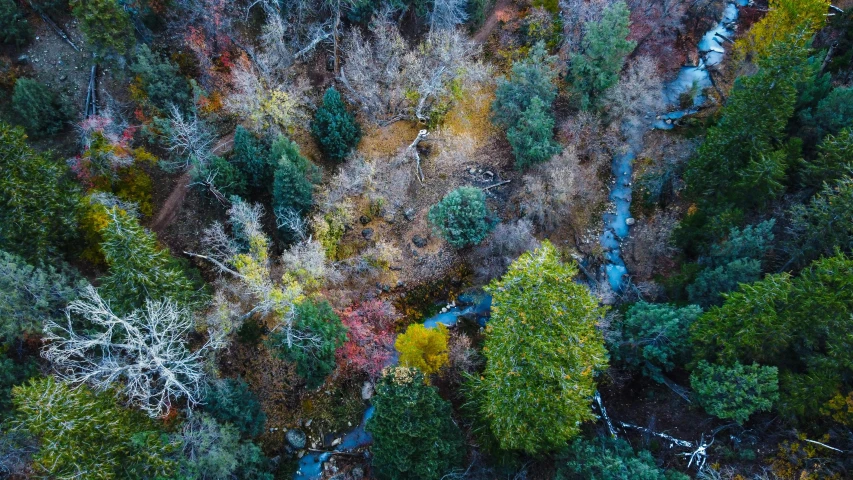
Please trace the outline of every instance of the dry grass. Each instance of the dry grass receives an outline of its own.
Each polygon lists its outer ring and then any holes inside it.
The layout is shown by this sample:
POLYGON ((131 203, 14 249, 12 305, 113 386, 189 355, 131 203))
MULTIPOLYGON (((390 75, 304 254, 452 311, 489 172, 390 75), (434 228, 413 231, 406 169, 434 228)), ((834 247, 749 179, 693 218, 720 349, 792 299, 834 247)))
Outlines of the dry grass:
MULTIPOLYGON (((399 121, 384 127, 374 126, 365 127, 362 139, 358 147, 357 152, 370 159, 385 158, 393 156, 407 147, 417 136, 420 128, 416 123, 407 121, 399 121)), ((367 125, 363 121, 362 125, 367 125)))

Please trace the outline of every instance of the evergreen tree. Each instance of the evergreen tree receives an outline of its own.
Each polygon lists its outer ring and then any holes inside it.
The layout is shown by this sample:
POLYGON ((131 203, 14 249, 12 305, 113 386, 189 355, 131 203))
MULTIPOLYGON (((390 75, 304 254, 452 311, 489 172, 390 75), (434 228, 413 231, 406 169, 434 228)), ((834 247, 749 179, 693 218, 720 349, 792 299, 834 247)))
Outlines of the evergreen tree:
POLYGON ((376 393, 373 400, 375 410, 366 427, 373 437, 373 465, 379 479, 396 480, 431 480, 440 478, 463 461, 464 444, 460 430, 452 421, 450 404, 442 399, 435 388, 425 384, 423 374, 416 369, 398 367, 388 370, 376 385, 376 393))
POLYGON ((11 392, 13 387, 21 384, 39 374, 38 363, 32 358, 20 358, 18 362, 0 349, 0 422, 4 421, 13 414, 11 399, 11 392))
POLYGON ((713 305, 720 305, 723 301, 722 294, 736 290, 740 283, 751 283, 760 279, 761 271, 761 264, 758 260, 739 259, 715 268, 708 268, 699 273, 694 282, 687 287, 689 301, 706 308, 713 305))
POLYGON ((139 225, 137 218, 113 208, 109 213, 110 220, 103 232, 104 240, 101 247, 109 268, 109 274, 101 280, 100 293, 109 300, 112 307, 120 314, 125 314, 144 306, 146 299, 154 301, 165 299, 171 299, 183 306, 193 306, 202 301, 202 297, 195 283, 188 278, 181 265, 164 249, 158 247, 156 237, 139 225))
POLYGON ((76 229, 75 213, 80 200, 79 193, 67 177, 68 169, 63 163, 55 161, 46 154, 37 153, 26 144, 24 131, 0 122, 0 248, 21 255, 29 261, 44 261, 59 254, 60 246, 74 236, 76 229))
POLYGON ((214 156, 206 163, 201 165, 197 165, 192 171, 196 181, 205 181, 209 178, 213 177, 213 183, 219 192, 229 198, 233 196, 244 197, 247 195, 247 188, 246 179, 242 172, 230 161, 222 157, 214 156))
POLYGON ((21 78, 16 81, 12 97, 12 107, 16 114, 17 118, 30 134, 36 137, 49 136, 59 133, 63 129, 68 118, 66 107, 53 90, 35 80, 21 78))
POLYGON ((519 119, 517 123, 509 128, 507 132, 507 138, 512 148, 515 159, 515 168, 521 170, 531 165, 544 162, 560 152, 560 145, 553 140, 554 119, 551 113, 547 110, 540 98, 535 97, 519 119))
POLYGON ((482 190, 474 187, 460 187, 449 193, 438 203, 430 208, 428 217, 433 229, 455 248, 462 248, 481 243, 493 228, 492 214, 487 207, 485 201, 485 195, 482 190))
POLYGON ((516 125, 524 112, 528 110, 534 98, 538 98, 542 103, 544 110, 549 111, 558 92, 555 83, 558 73, 556 66, 557 57, 547 55, 543 42, 538 42, 531 50, 527 58, 514 63, 508 79, 499 78, 496 93, 496 98, 492 106, 492 117, 495 124, 506 129, 516 125))
POLYGON ((853 250, 853 218, 850 214, 853 210, 853 171, 832 184, 826 184, 821 191, 806 204, 797 204, 790 211, 791 220, 790 231, 789 252, 801 262, 815 259, 822 255, 830 255, 836 248, 849 253, 853 250))
POLYGON ((709 364, 702 360, 691 374, 690 381, 698 399, 708 413, 722 419, 730 419, 742 425, 754 412, 769 410, 778 398, 778 368, 756 365, 746 366, 736 362, 730 367, 709 364))
POLYGON ((316 302, 308 299, 295 307, 295 334, 289 331, 275 332, 269 340, 283 359, 296 363, 297 373, 306 380, 308 388, 316 388, 322 385, 335 366, 335 352, 346 340, 346 329, 327 301, 316 302))
POLYGON ((559 448, 579 433, 581 423, 595 418, 590 405, 595 389, 594 375, 607 366, 607 354, 601 333, 596 326, 604 311, 586 286, 573 282, 578 271, 575 265, 562 263, 555 247, 546 241, 536 251, 524 253, 512 264, 502 279, 493 281, 486 290, 493 296, 491 320, 486 328, 486 338, 483 353, 486 359, 486 368, 481 377, 471 378, 470 397, 477 405, 479 415, 503 450, 521 450, 531 455, 559 448))
POLYGON ((636 42, 627 40, 629 34, 630 12, 625 1, 619 1, 610 5, 605 9, 601 20, 587 24, 580 52, 572 56, 570 63, 573 89, 578 96, 581 108, 586 109, 593 105, 597 98, 617 82, 626 58, 636 47, 636 42))
POLYGON ((184 454, 179 461, 180 478, 196 480, 273 480, 273 475, 268 472, 267 461, 260 448, 251 441, 241 441, 238 429, 230 424, 221 424, 209 415, 199 414, 189 419, 179 434, 173 436, 175 443, 181 444, 184 454))
POLYGON ((824 137, 818 146, 818 154, 812 159, 802 162, 801 183, 806 186, 814 188, 820 188, 826 183, 833 183, 846 174, 853 172, 853 128, 845 128, 836 135, 828 135, 824 137))
POLYGON ((232 161, 242 174, 247 185, 254 189, 267 189, 272 179, 272 168, 279 158, 272 158, 268 148, 256 137, 242 126, 238 125, 235 129, 232 161))
POLYGON ((361 135, 360 128, 354 116, 347 111, 340 94, 335 88, 331 87, 324 93, 323 103, 316 113, 311 128, 312 133, 326 156, 336 162, 342 161, 348 154, 351 149, 357 145, 361 135))
POLYGON ((124 55, 134 43, 134 37, 133 30, 129 15, 125 9, 115 0, 72 0, 70 4, 74 15, 80 23, 80 27, 88 41, 99 55, 104 56, 113 54, 124 55))
POLYGON ((52 478, 79 478, 83 471, 86 478, 101 480, 167 477, 174 472, 174 464, 168 458, 174 448, 145 416, 135 411, 117 405, 111 392, 95 393, 85 385, 73 386, 47 377, 30 380, 27 384, 13 388, 13 402, 16 412, 15 425, 38 438, 42 448, 32 457, 37 474, 52 478))
POLYGON ((178 67, 170 61, 151 51, 147 45, 143 44, 137 48, 135 60, 131 67, 132 72, 138 76, 148 100, 157 108, 165 112, 172 104, 184 109, 192 105, 192 93, 189 82, 183 77, 179 75, 178 67))
POLYGON ((216 380, 207 391, 204 408, 219 422, 233 424, 244 435, 254 437, 262 433, 266 421, 266 417, 255 395, 242 379, 228 379, 216 380))
POLYGON ((313 194, 314 184, 319 182, 319 171, 316 166, 300 154, 298 146, 287 138, 281 137, 273 144, 271 156, 277 159, 277 166, 274 174, 273 191, 273 203, 276 210, 291 208, 302 214, 307 213, 313 205, 313 194))
POLYGON ((14 0, 0 0, 0 42, 7 44, 13 44, 20 47, 30 41, 31 35, 31 30, 24 14, 19 9, 14 0))
POLYGON ((689 480, 688 476, 673 470, 666 470, 658 467, 652 454, 644 449, 635 453, 630 444, 624 440, 605 438, 601 437, 593 440, 576 439, 559 457, 555 480, 689 480))

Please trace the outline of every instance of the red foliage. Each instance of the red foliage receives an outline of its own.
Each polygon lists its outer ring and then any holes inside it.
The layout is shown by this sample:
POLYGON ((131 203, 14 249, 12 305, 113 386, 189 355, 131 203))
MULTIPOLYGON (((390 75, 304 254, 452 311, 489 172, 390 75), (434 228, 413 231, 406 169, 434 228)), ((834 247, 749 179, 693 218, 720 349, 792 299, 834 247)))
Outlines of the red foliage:
POLYGON ((366 374, 370 379, 377 379, 381 374, 382 369, 388 365, 394 353, 394 339, 393 328, 397 315, 392 305, 380 300, 371 300, 361 304, 349 307, 340 314, 342 322, 349 330, 347 334, 348 340, 336 353, 339 368, 343 371, 366 374))

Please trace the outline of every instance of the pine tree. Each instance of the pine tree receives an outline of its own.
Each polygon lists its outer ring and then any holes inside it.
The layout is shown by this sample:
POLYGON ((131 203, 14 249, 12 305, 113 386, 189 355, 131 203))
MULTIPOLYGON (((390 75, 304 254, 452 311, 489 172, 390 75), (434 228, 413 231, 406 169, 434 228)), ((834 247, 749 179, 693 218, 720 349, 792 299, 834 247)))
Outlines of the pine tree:
POLYGON ((58 133, 63 129, 68 118, 66 108, 54 91, 37 81, 26 78, 22 78, 16 81, 12 97, 12 107, 21 123, 31 135, 39 137, 53 135, 58 133))
POLYGON ((742 425, 754 412, 769 410, 778 399, 778 368, 754 364, 745 366, 736 362, 730 367, 709 364, 702 360, 691 374, 690 383, 700 403, 708 413, 722 419, 730 419, 742 425))
POLYGON ((511 73, 508 79, 499 79, 496 94, 496 98, 492 106, 492 116, 494 123, 503 128, 509 128, 517 124, 523 113, 528 110, 534 98, 538 98, 542 103, 544 110, 549 110, 557 94, 557 89, 555 82, 558 72, 556 67, 557 57, 547 55, 543 42, 538 42, 531 50, 527 58, 513 64, 511 73))
POLYGON ((461 187, 450 192, 437 204, 432 206, 429 211, 428 217, 433 229, 445 239, 453 248, 462 248, 481 243, 493 228, 492 215, 486 205, 483 191, 474 187, 461 187))
POLYGON ((297 144, 286 138, 280 137, 272 146, 271 158, 277 158, 273 186, 273 204, 276 211, 290 208, 301 214, 307 213, 313 205, 313 196, 314 184, 319 182, 319 169, 301 154, 297 144))
POLYGON ((25 16, 18 7, 14 0, 0 0, 0 42, 7 44, 13 44, 20 47, 28 42, 31 37, 31 30, 25 16))
POLYGON ((279 158, 271 158, 268 148, 256 137, 242 126, 238 125, 235 129, 232 161, 243 175, 246 183, 252 189, 268 189, 272 178, 272 168, 279 158))
POLYGON ((361 135, 360 128, 354 116, 347 111, 340 94, 334 87, 330 87, 324 94, 323 103, 316 113, 311 128, 312 133, 326 156, 336 162, 343 161, 351 149, 357 145, 361 135))
POLYGON ((135 41, 131 22, 128 12, 115 0, 72 0, 70 3, 73 14, 80 22, 80 27, 86 37, 87 42, 91 44, 99 55, 104 56, 115 54, 124 55, 135 41))
POLYGON ((508 129, 507 138, 512 148, 515 159, 515 169, 520 170, 531 165, 544 162, 560 152, 560 145, 553 140, 554 119, 552 114, 548 111, 540 98, 535 97, 519 119, 517 123, 508 129))

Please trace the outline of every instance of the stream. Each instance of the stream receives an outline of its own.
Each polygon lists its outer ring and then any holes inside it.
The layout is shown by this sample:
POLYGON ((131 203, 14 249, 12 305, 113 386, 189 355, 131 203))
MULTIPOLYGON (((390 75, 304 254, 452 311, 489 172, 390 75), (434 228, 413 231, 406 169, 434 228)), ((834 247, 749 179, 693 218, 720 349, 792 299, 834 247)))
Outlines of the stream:
MULTIPOLYGON (((330 459, 334 453, 349 453, 372 443, 372 436, 365 429, 367 421, 371 418, 374 412, 374 407, 370 406, 365 412, 362 420, 357 427, 343 436, 341 442, 335 451, 311 452, 307 453, 299 460, 297 472, 293 480, 315 480, 321 478, 324 463, 330 459)), ((428 328, 437 328, 439 323, 449 327, 454 326, 461 320, 470 320, 475 322, 480 326, 484 326, 489 318, 491 306, 491 296, 487 294, 461 294, 455 302, 443 308, 441 312, 425 320, 423 325, 428 328)), ((395 354, 388 366, 393 366, 399 361, 395 354)))
MULTIPOLYGON (((738 6, 747 6, 750 0, 736 0, 738 3, 727 3, 722 15, 722 19, 703 35, 697 46, 699 57, 698 65, 692 66, 683 66, 676 78, 663 86, 663 93, 666 104, 670 107, 682 104, 682 95, 689 93, 692 97, 692 105, 685 109, 672 111, 655 117, 650 125, 652 129, 671 130, 680 118, 697 112, 706 101, 703 91, 713 86, 707 67, 719 64, 723 59, 726 52, 725 44, 733 39, 738 15, 738 6)), ((642 145, 631 145, 626 152, 613 158, 611 170, 615 180, 610 192, 609 199, 615 207, 603 215, 605 227, 599 241, 605 252, 605 262, 602 268, 612 290, 618 292, 622 289, 627 271, 621 252, 621 243, 628 236, 630 227, 634 221, 630 213, 632 194, 633 161, 635 157, 635 152, 642 150, 642 145)))

